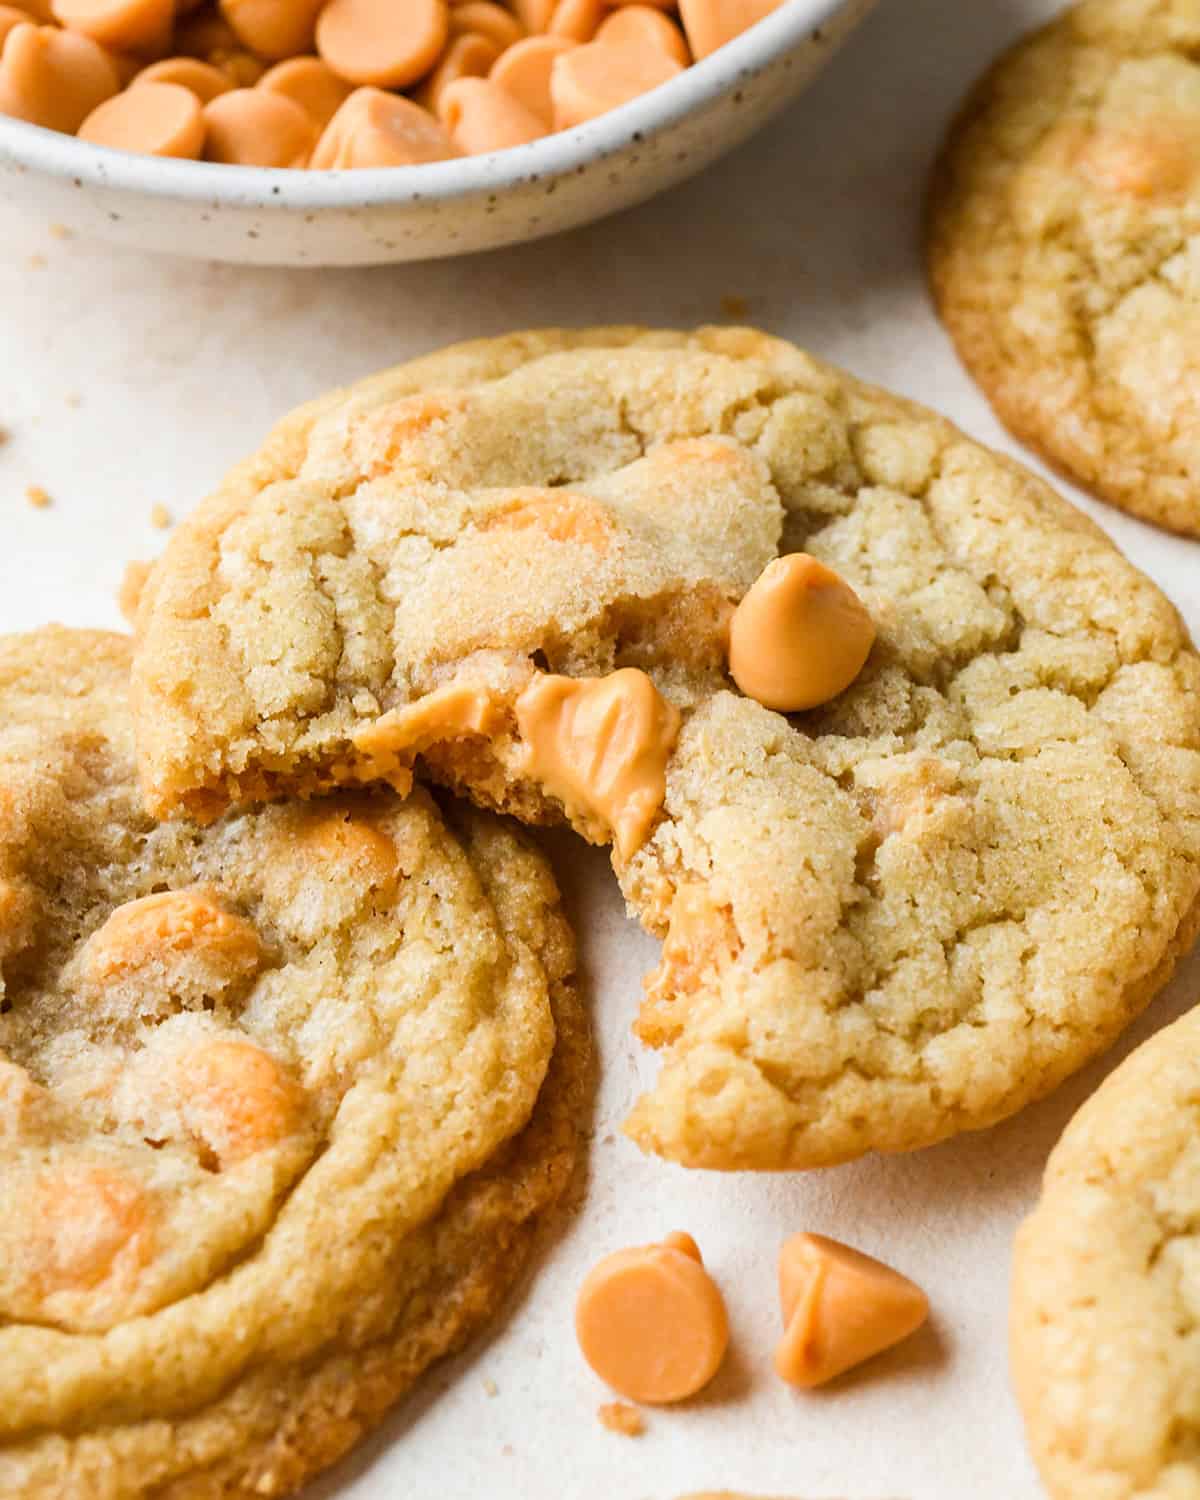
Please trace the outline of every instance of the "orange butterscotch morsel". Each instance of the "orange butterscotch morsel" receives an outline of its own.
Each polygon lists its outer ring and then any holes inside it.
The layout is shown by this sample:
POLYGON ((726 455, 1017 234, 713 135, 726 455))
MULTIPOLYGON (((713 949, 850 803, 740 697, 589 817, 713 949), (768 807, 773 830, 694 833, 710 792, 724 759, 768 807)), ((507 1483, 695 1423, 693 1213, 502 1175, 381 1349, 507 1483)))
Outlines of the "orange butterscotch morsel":
POLYGON ((601 23, 609 9, 608 0, 558 0, 548 28, 548 34, 565 37, 578 43, 590 42, 594 38, 601 23))
POLYGON ((546 129, 541 120, 495 82, 481 77, 463 77, 449 84, 442 90, 439 101, 439 115, 458 147, 467 154, 483 154, 529 143, 546 135, 546 129))
POLYGON ((579 45, 565 37, 543 35, 526 38, 505 50, 492 67, 489 77, 514 97, 549 128, 553 122, 554 109, 551 94, 551 74, 555 59, 579 45))
POLYGON ((269 1054, 247 1040, 218 1039, 196 1047, 178 1057, 172 1075, 186 1126, 224 1169, 280 1142, 298 1130, 304 1118, 304 1091, 269 1054))
POLYGON ((581 542, 601 553, 607 549, 616 530, 612 517, 602 505, 586 497, 561 489, 530 491, 517 497, 502 509, 487 517, 480 528, 487 531, 516 531, 533 530, 557 542, 581 542))
POLYGON ((136 77, 138 84, 152 82, 176 84, 189 90, 203 104, 223 93, 229 92, 235 86, 222 71, 208 63, 192 57, 180 56, 161 60, 141 70, 136 77))
POLYGON ((637 668, 624 668, 601 678, 577 678, 539 674, 519 696, 514 709, 524 745, 522 770, 598 838, 612 836, 619 858, 628 860, 644 840, 666 795, 666 765, 681 727, 679 712, 661 696, 651 679, 637 668))
POLYGON ((1098 129, 1087 135, 1074 152, 1074 166, 1090 182, 1104 191, 1135 199, 1165 198, 1183 193, 1200 175, 1200 137, 1194 127, 1188 130, 1150 121, 1135 130, 1098 129))
POLYGON ((920 1287, 882 1262, 824 1236, 802 1233, 790 1237, 781 1248, 779 1260, 779 1285, 785 1332, 774 1357, 776 1372, 789 1383, 806 1388, 819 1386, 908 1337, 927 1321, 929 1302, 920 1287))
POLYGON ((620 106, 677 76, 683 71, 682 65, 657 49, 636 45, 595 41, 575 48, 556 59, 550 72, 555 129, 566 129, 585 122, 620 106))
POLYGON ((78 136, 82 140, 114 149, 180 159, 198 159, 204 150, 205 126, 201 101, 194 93, 179 84, 138 81, 134 86, 99 105, 79 127, 78 136))
POLYGON ((88 940, 82 953, 84 973, 90 982, 98 984, 202 954, 231 978, 248 976, 256 971, 263 957, 259 938, 251 924, 221 907, 215 893, 203 885, 146 896, 120 905, 88 940))
POLYGON ((690 64, 691 58, 687 43, 678 25, 660 10, 646 4, 627 4, 609 14, 598 28, 595 39, 600 42, 628 44, 659 49, 684 66, 690 64))
POLYGON ((465 77, 484 78, 500 54, 500 49, 494 41, 482 35, 468 32, 453 37, 435 68, 414 95, 415 101, 423 107, 440 116, 443 93, 449 85, 465 77))
POLYGON ((465 0, 465 3, 452 6, 449 12, 449 28, 451 36, 473 33, 485 37, 494 42, 499 50, 515 45, 525 37, 525 31, 513 13, 490 0, 465 0))
POLYGON ((461 154, 451 136, 437 118, 411 100, 373 88, 360 88, 350 95, 325 128, 311 159, 313 169, 372 168, 422 164, 456 157, 461 154))
POLYGON ((401 89, 418 82, 435 64, 448 38, 449 24, 446 0, 328 0, 321 12, 316 26, 316 50, 338 75, 355 84, 401 89))
POLYGON ((216 97, 203 106, 207 131, 206 158, 213 161, 235 164, 282 168, 302 168, 307 166, 317 140, 316 128, 306 111, 298 104, 280 94, 249 87, 236 89, 216 97))
POLYGON ((165 50, 169 40, 174 16, 173 0, 52 0, 54 15, 66 29, 88 36, 106 47, 122 52, 156 56, 165 50))
POLYGON ((371 775, 386 781, 404 796, 412 787, 411 763, 416 755, 438 743, 470 736, 489 737, 498 729, 503 719, 502 709, 495 696, 485 689, 462 684, 449 684, 433 691, 415 702, 390 711, 358 733, 354 739, 355 750, 371 759, 371 775))
POLYGON ((659 1244, 621 1250, 607 1257, 592 1269, 581 1286, 576 1307, 576 1334, 583 1355, 595 1373, 622 1396, 650 1404, 674 1403, 695 1394, 713 1378, 723 1360, 729 1341, 728 1318, 721 1293, 704 1268, 696 1243, 687 1234, 675 1233, 659 1244))
POLYGON ((280 94, 298 104, 306 111, 319 130, 323 130, 353 91, 352 86, 333 73, 326 63, 316 56, 300 56, 278 63, 262 75, 256 86, 280 94))
POLYGON ((349 875, 385 898, 393 896, 397 888, 400 871, 398 850, 395 843, 388 835, 361 818, 336 813, 306 822, 297 840, 298 850, 306 862, 322 862, 336 867, 340 874, 349 875))
POLYGON ((115 1169, 91 1164, 68 1164, 46 1171, 37 1182, 30 1218, 31 1248, 36 1259, 35 1283, 43 1295, 64 1291, 76 1292, 93 1288, 110 1279, 127 1280, 149 1260, 153 1243, 154 1206, 140 1187, 115 1169))
POLYGON ((769 708, 782 712, 798 712, 823 704, 844 691, 862 671, 875 639, 875 624, 856 593, 837 573, 803 552, 775 559, 765 568, 735 610, 730 627, 729 670, 740 691, 769 708))
POLYGON ((51 26, 14 25, 5 39, 0 57, 0 113, 72 135, 94 108, 118 92, 121 83, 116 69, 105 49, 88 37, 51 26))
POLYGON ((784 0, 679 0, 679 11, 691 52, 697 60, 706 57, 766 17, 781 5, 784 0))
POLYGON ((221 0, 220 9, 240 43, 256 56, 273 61, 312 51, 316 21, 322 0, 221 0))

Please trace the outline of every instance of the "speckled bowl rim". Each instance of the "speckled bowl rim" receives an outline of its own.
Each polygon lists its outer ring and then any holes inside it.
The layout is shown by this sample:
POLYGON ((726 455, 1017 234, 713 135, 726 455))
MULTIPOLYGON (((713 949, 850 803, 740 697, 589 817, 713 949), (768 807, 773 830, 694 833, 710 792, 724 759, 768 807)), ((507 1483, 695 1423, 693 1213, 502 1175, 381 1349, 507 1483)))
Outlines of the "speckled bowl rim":
POLYGON ((283 211, 351 210, 389 204, 443 201, 480 194, 494 194, 530 182, 579 172, 700 110, 773 61, 799 47, 852 0, 791 0, 739 37, 667 83, 591 122, 507 151, 418 166, 346 171, 294 171, 159 159, 95 146, 54 131, 0 116, 0 154, 22 167, 71 180, 78 186, 98 186, 170 200, 283 211))

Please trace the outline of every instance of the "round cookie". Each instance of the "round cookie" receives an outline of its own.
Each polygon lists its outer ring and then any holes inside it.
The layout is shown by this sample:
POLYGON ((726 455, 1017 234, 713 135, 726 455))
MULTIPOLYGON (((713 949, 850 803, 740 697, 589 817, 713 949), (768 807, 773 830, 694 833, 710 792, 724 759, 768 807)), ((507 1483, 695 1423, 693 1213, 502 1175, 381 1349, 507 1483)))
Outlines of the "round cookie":
POLYGON ((586 1104, 589 1044, 572 982, 573 947, 545 861, 490 816, 464 809, 448 827, 427 795, 351 794, 231 816, 204 830, 149 820, 137 792, 127 703, 129 641, 117 636, 53 628, 0 640, 0 1188, 5 1203, 29 1206, 0 1221, 0 1492, 14 1500, 284 1495, 346 1451, 420 1375, 495 1311, 521 1269, 538 1219, 560 1196, 571 1174, 586 1104))
POLYGON ((432 776, 532 822, 568 819, 586 838, 615 841, 614 864, 630 907, 665 944, 636 1029, 664 1054, 662 1072, 626 1127, 642 1147, 696 1167, 822 1166, 872 1150, 906 1150, 997 1120, 1046 1092, 1106 1045, 1164 982, 1200 924, 1200 667, 1173 607, 1088 521, 1022 468, 979 447, 932 413, 864 386, 784 343, 744 329, 678 334, 601 329, 527 334, 457 347, 336 393, 296 413, 175 534, 141 593, 134 686, 143 784, 154 810, 211 814, 227 801, 317 791, 333 782, 432 776), (771 560, 801 547, 849 581, 869 610, 878 636, 858 680, 826 706, 786 716, 736 692, 724 666, 730 613, 771 560))
POLYGON ((1200 1497, 1200 1419, 1195 1396, 1200 1285, 1200 1011, 1193 1011, 1140 1046, 1080 1108, 1050 1157, 1038 1206, 1017 1233, 1010 1322, 1012 1372, 1032 1452, 1049 1495, 1058 1500, 1190 1500, 1200 1497))
POLYGON ((1124 510, 1183 533, 1200 536, 1200 73, 1200 10, 1193 0, 1084 0, 1005 54, 970 94, 952 130, 933 180, 928 236, 930 274, 936 300, 961 356, 1009 428, 1073 478, 1124 510))

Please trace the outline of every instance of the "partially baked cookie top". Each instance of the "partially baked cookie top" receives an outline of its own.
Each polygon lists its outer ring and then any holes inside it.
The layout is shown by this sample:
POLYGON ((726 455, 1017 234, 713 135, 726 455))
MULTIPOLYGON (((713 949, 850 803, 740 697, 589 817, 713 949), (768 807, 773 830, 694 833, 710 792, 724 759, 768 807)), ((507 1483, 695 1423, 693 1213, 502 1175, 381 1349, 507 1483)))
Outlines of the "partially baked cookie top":
POLYGON ((287 1438, 246 1493, 281 1494, 285 1446, 308 1448, 300 1473, 332 1460, 432 1358, 496 1302, 510 1278, 489 1265, 494 1242, 517 1264, 520 1223, 561 1190, 574 1142, 559 1101, 550 1137, 501 1170, 508 1144, 530 1121, 555 1045, 554 1001, 572 1040, 568 1092, 578 1105, 579 1021, 563 997, 572 951, 546 865, 514 835, 474 812, 456 836, 423 791, 404 801, 386 789, 231 815, 207 828, 150 820, 137 793, 127 701, 129 641, 117 636, 50 628, 0 640, 0 1196, 10 1209, 0 1219, 0 1489, 6 1494, 105 1494, 187 1493, 186 1474, 226 1466, 243 1475, 301 1408, 332 1421, 323 1372, 348 1357, 362 1369, 338 1374, 340 1424, 287 1438), (462 1200, 460 1224, 442 1212, 478 1168, 495 1172, 495 1183, 462 1200), (391 1357, 373 1370, 381 1340, 391 1357))
POLYGON ((934 177, 929 232, 930 271, 939 307, 964 360, 1010 428, 1078 481, 1129 512, 1185 533, 1200 537, 1200 8, 1194 0, 1083 0, 1004 55, 968 96, 934 177))
POLYGON ((1045 1092, 1108 1043, 1165 980, 1200 919, 1200 670, 1172 605, 1091 524, 1027 472, 971 442, 934 414, 864 386, 782 342, 744 329, 678 334, 602 329, 522 335, 461 346, 333 394, 292 416, 173 537, 140 599, 135 694, 143 783, 154 811, 210 814, 225 804, 371 779, 407 787, 413 768, 532 822, 568 819, 586 838, 615 841, 614 862, 630 905, 665 945, 637 1026, 665 1063, 628 1127, 642 1146, 694 1166, 795 1168, 924 1144, 998 1119, 1045 1092), (878 638, 857 681, 825 707, 785 716, 737 692, 725 669, 730 613, 770 561, 802 548, 839 573, 868 607, 878 638))
POLYGON ((1195 1400, 1195 1372, 1200 1351, 1196 1276, 1200 1247, 1200 1012, 1194 1011, 1141 1045, 1081 1107, 1049 1159, 1039 1205, 1016 1237, 1011 1309, 1011 1349, 1014 1380, 1032 1452, 1049 1495, 1055 1500, 1190 1500, 1200 1495, 1200 1417, 1195 1400))

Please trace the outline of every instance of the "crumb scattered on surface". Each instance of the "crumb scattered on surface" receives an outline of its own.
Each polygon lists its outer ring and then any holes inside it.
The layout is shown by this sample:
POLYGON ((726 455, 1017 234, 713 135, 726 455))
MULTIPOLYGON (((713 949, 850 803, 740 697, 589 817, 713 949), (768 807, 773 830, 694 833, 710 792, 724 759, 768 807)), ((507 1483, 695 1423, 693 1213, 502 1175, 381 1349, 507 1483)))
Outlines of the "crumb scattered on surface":
POLYGON ((156 503, 151 507, 150 518, 151 524, 158 529, 165 529, 171 524, 171 516, 166 507, 160 503, 156 503))
POLYGON ((498 1393, 498 1388, 495 1382, 489 1378, 485 1378, 483 1382, 483 1388, 487 1397, 495 1397, 498 1393))
POLYGON ((598 1417, 600 1422, 608 1431, 628 1437, 638 1437, 646 1430, 641 1412, 635 1407, 623 1402, 614 1402, 601 1405, 598 1409, 598 1417))
POLYGON ((150 571, 151 565, 144 560, 131 560, 127 565, 118 592, 118 605, 124 618, 132 625, 142 590, 150 571))
POLYGON ((82 398, 78 392, 69 392, 65 397, 65 402, 68 407, 77 408, 82 405, 82 398))
POLYGON ((31 485, 26 488, 25 494, 28 502, 33 508, 42 509, 49 507, 52 503, 51 496, 45 488, 39 485, 31 485))
POLYGON ((72 231, 66 226, 58 222, 52 223, 48 226, 50 235, 55 239, 64 240, 72 238, 72 231))
POLYGON ((511 1444, 505 1444, 501 1449, 502 1456, 509 1457, 513 1456, 515 1450, 511 1444))
POLYGON ((40 269, 45 268, 47 264, 47 258, 38 252, 29 256, 27 264, 30 269, 40 269))
POLYGON ((721 308, 724 316, 731 319, 738 319, 745 318, 749 312, 749 303, 745 297, 735 294, 727 294, 721 297, 721 308))

